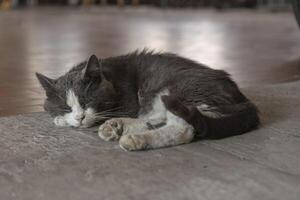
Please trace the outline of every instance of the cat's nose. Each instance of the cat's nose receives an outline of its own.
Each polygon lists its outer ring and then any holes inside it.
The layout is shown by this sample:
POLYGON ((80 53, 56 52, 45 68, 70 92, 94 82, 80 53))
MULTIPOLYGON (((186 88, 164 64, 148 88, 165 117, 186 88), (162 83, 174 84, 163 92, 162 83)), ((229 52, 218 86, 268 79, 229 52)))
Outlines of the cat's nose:
POLYGON ((75 117, 76 120, 81 121, 84 119, 84 115, 82 114, 77 114, 75 117))

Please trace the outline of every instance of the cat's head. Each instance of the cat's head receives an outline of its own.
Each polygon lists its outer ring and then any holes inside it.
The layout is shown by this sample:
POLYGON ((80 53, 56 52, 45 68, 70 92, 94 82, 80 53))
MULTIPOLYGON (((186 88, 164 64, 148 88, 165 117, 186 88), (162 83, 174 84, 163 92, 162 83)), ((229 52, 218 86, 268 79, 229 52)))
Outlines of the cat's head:
POLYGON ((96 123, 104 120, 108 113, 116 107, 117 97, 112 83, 107 80, 103 73, 102 67, 98 59, 94 54, 86 61, 73 68, 64 75, 55 80, 38 73, 36 75, 40 83, 44 89, 47 97, 44 104, 44 109, 54 117, 54 124, 62 126, 85 127, 90 127, 96 123))

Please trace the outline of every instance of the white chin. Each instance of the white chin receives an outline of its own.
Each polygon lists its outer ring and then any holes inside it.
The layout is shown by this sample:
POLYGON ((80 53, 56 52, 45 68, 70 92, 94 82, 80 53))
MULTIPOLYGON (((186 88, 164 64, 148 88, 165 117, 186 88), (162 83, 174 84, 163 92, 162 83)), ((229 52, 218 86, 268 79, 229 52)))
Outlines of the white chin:
POLYGON ((80 127, 81 125, 81 123, 77 121, 73 120, 68 122, 69 126, 74 127, 80 127))
POLYGON ((69 125, 76 128, 80 127, 80 124, 71 124, 73 125, 69 125))

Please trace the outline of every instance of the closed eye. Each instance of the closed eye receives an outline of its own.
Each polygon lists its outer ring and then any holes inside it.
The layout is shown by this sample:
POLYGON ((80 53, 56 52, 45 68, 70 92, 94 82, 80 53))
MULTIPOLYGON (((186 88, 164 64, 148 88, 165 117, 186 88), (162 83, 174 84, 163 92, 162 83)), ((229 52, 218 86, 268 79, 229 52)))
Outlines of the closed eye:
POLYGON ((72 110, 69 106, 65 105, 60 105, 62 104, 58 105, 54 105, 53 104, 52 109, 57 111, 58 112, 63 113, 67 113, 72 111, 72 110))
POLYGON ((65 105, 60 108, 60 109, 66 112, 71 112, 72 111, 71 107, 70 107, 66 105, 65 105))

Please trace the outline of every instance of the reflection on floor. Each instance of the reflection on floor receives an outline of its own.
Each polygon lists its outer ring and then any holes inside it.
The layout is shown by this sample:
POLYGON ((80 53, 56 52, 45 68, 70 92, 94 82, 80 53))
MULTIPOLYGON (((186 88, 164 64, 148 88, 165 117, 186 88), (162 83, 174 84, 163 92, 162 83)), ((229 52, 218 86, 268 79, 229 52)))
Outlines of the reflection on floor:
POLYGON ((300 79, 300 32, 291 13, 267 13, 243 11, 223 12, 219 13, 212 10, 163 10, 152 8, 99 8, 95 7, 78 9, 72 8, 57 8, 46 8, 26 9, 0 13, 0 116, 41 111, 44 95, 35 78, 34 72, 38 71, 53 77, 57 77, 66 71, 73 65, 85 59, 92 53, 96 54, 100 57, 114 56, 145 47, 166 51, 171 51, 209 65, 214 68, 227 70, 241 86, 270 84, 300 79))

